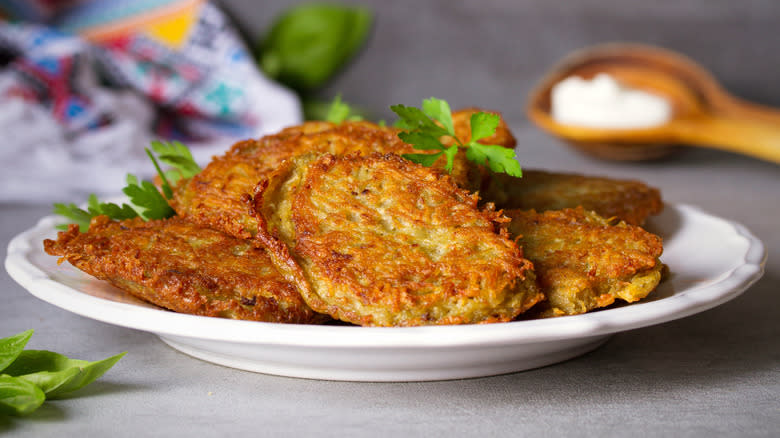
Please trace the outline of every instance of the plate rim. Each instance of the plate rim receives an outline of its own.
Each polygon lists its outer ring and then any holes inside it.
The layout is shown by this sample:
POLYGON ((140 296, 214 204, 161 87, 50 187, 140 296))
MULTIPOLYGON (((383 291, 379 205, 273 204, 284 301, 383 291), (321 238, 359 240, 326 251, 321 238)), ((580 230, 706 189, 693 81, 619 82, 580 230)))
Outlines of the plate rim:
POLYGON ((727 224, 734 234, 746 240, 748 245, 742 260, 726 275, 714 283, 692 287, 669 297, 586 314, 547 319, 490 324, 408 327, 370 327, 288 324, 235 320, 183 314, 96 297, 56 281, 26 258, 29 251, 43 251, 39 243, 38 250, 31 245, 31 235, 45 231, 56 231, 53 226, 62 220, 55 216, 44 216, 33 226, 12 238, 8 246, 5 267, 10 276, 33 296, 69 312, 110 324, 163 335, 244 344, 320 348, 434 348, 515 345, 606 335, 680 319, 715 307, 739 296, 764 274, 767 254, 765 245, 742 224, 709 213, 698 207, 682 203, 667 203, 664 208, 673 209, 683 215, 696 215, 727 224), (312 336, 312 329, 316 329, 316 336, 312 336), (645 310, 638 314, 636 308, 645 310))

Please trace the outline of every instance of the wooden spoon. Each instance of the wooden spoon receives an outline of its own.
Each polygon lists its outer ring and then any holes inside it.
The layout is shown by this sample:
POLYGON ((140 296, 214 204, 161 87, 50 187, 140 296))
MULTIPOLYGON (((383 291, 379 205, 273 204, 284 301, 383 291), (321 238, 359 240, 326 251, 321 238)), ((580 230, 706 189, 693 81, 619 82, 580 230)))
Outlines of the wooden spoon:
POLYGON ((688 58, 668 50, 637 44, 612 43, 584 49, 567 57, 544 78, 531 94, 527 109, 528 117, 542 128, 568 141, 578 149, 601 158, 621 160, 641 160, 659 158, 675 150, 672 145, 683 144, 715 148, 747 155, 780 164, 780 111, 741 100, 725 91, 709 72, 688 58), (652 92, 667 98, 672 105, 673 115, 671 120, 663 125, 639 129, 604 129, 560 124, 550 116, 550 91, 555 84, 569 76, 576 75, 588 79, 599 73, 606 73, 630 87, 652 92))

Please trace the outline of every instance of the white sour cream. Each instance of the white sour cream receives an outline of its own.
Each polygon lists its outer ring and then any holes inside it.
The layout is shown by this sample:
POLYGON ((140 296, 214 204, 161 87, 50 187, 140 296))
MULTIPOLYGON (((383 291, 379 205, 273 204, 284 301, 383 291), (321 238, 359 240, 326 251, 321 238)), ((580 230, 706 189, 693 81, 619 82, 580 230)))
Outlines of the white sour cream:
POLYGON ((551 115, 560 124, 599 128, 620 129, 645 128, 661 125, 669 121, 672 116, 672 107, 668 100, 658 95, 627 87, 606 74, 598 74, 591 81, 575 76, 568 77, 554 86, 551 91, 551 115))

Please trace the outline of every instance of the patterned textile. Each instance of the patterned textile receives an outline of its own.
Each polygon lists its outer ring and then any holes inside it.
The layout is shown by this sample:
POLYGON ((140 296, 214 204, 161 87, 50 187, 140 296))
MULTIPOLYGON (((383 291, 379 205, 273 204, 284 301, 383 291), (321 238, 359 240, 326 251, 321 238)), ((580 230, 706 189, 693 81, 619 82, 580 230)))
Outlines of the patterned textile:
MULTIPOLYGON (((205 159, 213 153, 228 148, 225 139, 256 137, 301 121, 300 106, 294 94, 265 78, 258 70, 251 55, 221 11, 209 2, 197 0, 0 0, 0 42, 0 128, 13 130, 21 121, 53 119, 65 143, 61 149, 73 161, 124 160, 131 163, 142 154, 149 137, 155 136, 185 140, 192 146, 197 142, 221 143, 214 148, 194 148, 195 157, 205 159), (113 138, 113 133, 134 131, 130 139, 113 138), (87 146, 81 144, 81 137, 91 138, 87 146), (89 156, 100 151, 105 157, 89 156)), ((33 142, 22 132, 17 134, 17 146, 0 147, 0 156, 7 164, 17 160, 12 151, 33 142)), ((6 190, 0 200, 21 198, 14 190, 6 190)))

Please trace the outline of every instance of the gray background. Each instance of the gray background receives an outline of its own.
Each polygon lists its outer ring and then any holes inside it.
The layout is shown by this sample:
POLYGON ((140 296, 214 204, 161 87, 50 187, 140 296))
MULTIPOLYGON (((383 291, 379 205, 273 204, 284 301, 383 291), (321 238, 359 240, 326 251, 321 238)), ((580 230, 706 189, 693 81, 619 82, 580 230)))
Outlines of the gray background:
MULTIPOLYGON (((634 41, 658 45, 682 52, 712 71, 728 89, 743 97, 767 104, 780 105, 780 2, 773 0, 693 0, 671 1, 623 0, 486 0, 388 1, 346 2, 367 5, 376 11, 377 20, 371 40, 359 59, 333 81, 321 94, 327 98, 341 92, 346 101, 364 105, 384 117, 391 117, 387 107, 394 103, 414 104, 431 95, 447 99, 454 107, 475 105, 500 109, 510 121, 523 123, 525 98, 537 80, 557 61, 571 51, 598 43, 616 41, 634 41)), ((290 2, 276 1, 222 0, 251 38, 259 38, 272 21, 290 2)))
MULTIPOLYGON (((73 399, 49 403, 27 419, 0 418, 0 430, 15 436, 225 436, 317 435, 322 436, 496 436, 777 436, 780 431, 780 356, 778 322, 780 306, 780 170, 779 166, 719 151, 690 148, 670 159, 649 163, 607 163, 578 155, 533 127, 524 119, 523 108, 528 91, 549 66, 570 51, 594 43, 619 40, 658 44, 686 53, 708 68, 736 95, 780 107, 780 1, 556 1, 519 1, 372 1, 378 20, 371 40, 359 59, 322 91, 323 98, 341 92, 345 98, 388 118, 387 106, 394 103, 414 104, 431 95, 448 99, 454 106, 477 105, 503 111, 518 140, 518 155, 523 165, 639 179, 660 188, 666 201, 691 203, 717 215, 743 223, 768 245, 769 255, 766 276, 742 296, 715 309, 674 322, 618 334, 600 349, 577 359, 536 370, 496 377, 447 382, 384 384, 323 382, 268 376, 229 369, 192 359, 165 346, 154 336, 85 319, 36 300, 0 271, 0 335, 36 328, 30 347, 56 350, 78 358, 97 359, 125 350, 129 354, 107 375, 73 399)), ((0 204, 0 256, 11 238, 49 211, 49 206, 0 204)), ((251 2, 223 1, 252 35, 259 35, 286 1, 251 2)))

